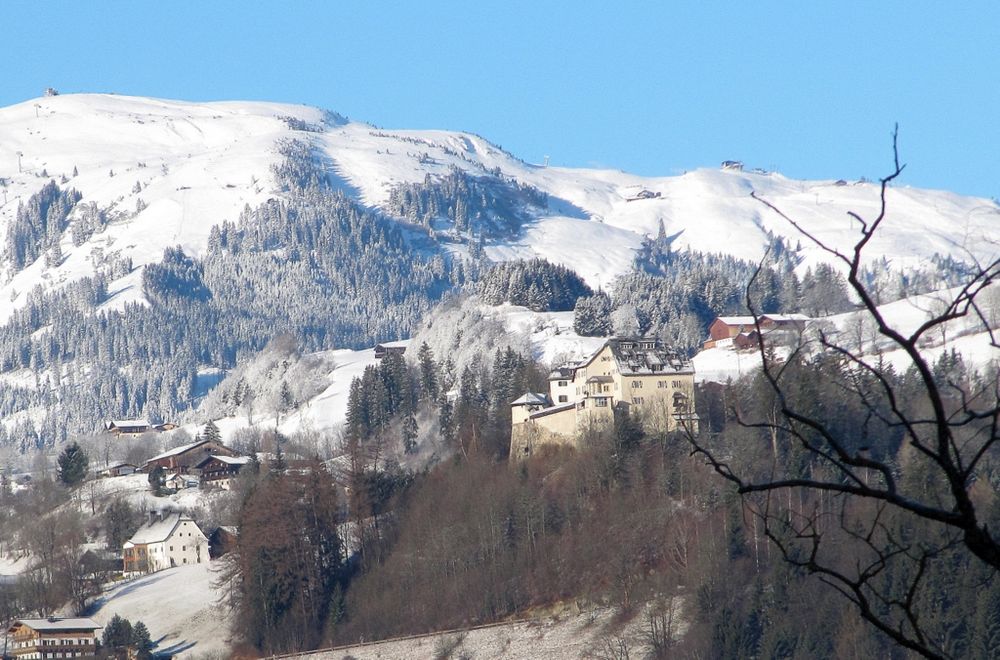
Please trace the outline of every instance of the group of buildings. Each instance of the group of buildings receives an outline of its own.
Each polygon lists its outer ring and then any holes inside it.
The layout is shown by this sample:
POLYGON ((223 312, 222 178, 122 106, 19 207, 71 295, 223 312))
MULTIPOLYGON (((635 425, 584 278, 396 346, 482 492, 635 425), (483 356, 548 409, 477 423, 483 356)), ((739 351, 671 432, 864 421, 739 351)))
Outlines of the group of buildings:
POLYGON ((97 477, 115 477, 128 475, 137 472, 151 472, 160 467, 164 472, 163 484, 165 488, 176 491, 192 487, 219 488, 226 490, 230 489, 234 480, 245 466, 251 461, 250 457, 240 455, 220 442, 212 440, 199 440, 163 452, 149 459, 141 467, 124 462, 111 465, 97 472, 97 477))
MULTIPOLYGON (((176 566, 206 562, 210 559, 210 540, 191 517, 181 512, 151 511, 148 519, 122 547, 123 572, 126 576, 157 571, 176 566)), ((243 456, 216 440, 202 439, 163 452, 151 458, 141 466, 121 464, 111 466, 97 474, 109 478, 139 472, 150 473, 162 469, 164 487, 175 491, 191 487, 208 487, 229 490, 242 469, 251 462, 251 457, 243 456)), ((143 424, 134 421, 112 423, 117 429, 140 429, 143 424)), ((219 529, 231 535, 231 530, 219 529)))
POLYGON ((529 457, 540 445, 575 445, 586 431, 611 426, 615 414, 626 412, 652 416, 669 432, 685 427, 697 431, 698 418, 694 410, 694 370, 690 361, 655 338, 610 338, 600 349, 584 360, 559 366, 549 375, 549 393, 527 393, 511 403, 512 412, 511 461, 529 457))
MULTIPOLYGON (((529 392, 511 402, 512 425, 510 457, 513 462, 529 457, 538 447, 548 445, 576 445, 587 431, 610 427, 616 414, 640 414, 668 432, 682 431, 695 434, 699 433, 699 419, 695 409, 694 389, 695 371, 691 361, 655 338, 634 338, 617 337, 609 339, 594 353, 586 359, 557 367, 548 377, 549 392, 529 392)), ((718 317, 710 326, 705 348, 730 348, 745 350, 758 348, 763 340, 775 344, 789 344, 802 333, 809 318, 800 314, 765 314, 760 316, 718 317)))

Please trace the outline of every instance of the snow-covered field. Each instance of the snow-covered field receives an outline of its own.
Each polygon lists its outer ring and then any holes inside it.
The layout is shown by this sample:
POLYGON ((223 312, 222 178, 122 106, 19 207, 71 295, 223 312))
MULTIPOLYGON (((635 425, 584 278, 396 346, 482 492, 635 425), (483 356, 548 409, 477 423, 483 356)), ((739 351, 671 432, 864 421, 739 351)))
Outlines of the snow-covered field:
POLYGON ((212 586, 216 576, 211 562, 172 568, 122 583, 103 595, 99 600, 90 616, 104 626, 116 614, 135 622, 140 619, 148 626, 151 638, 157 644, 156 653, 169 653, 180 658, 219 652, 226 654, 229 648, 228 631, 223 609, 219 603, 220 593, 212 586))

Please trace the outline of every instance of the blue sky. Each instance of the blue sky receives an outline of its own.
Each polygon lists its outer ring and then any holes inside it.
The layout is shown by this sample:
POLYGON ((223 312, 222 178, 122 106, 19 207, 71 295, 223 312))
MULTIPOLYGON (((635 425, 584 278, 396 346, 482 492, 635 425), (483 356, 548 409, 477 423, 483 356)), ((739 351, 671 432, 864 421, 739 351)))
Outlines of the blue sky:
POLYGON ((540 163, 547 154, 555 165, 611 167, 648 175, 668 175, 734 158, 800 178, 876 177, 889 171, 891 127, 898 121, 906 184, 1000 198, 1000 2, 661 2, 392 2, 112 2, 54 3, 19 0, 2 5, 0 104, 6 105, 37 96, 49 85, 63 92, 109 92, 196 100, 261 99, 316 105, 385 127, 462 129, 479 133, 528 161, 540 163))

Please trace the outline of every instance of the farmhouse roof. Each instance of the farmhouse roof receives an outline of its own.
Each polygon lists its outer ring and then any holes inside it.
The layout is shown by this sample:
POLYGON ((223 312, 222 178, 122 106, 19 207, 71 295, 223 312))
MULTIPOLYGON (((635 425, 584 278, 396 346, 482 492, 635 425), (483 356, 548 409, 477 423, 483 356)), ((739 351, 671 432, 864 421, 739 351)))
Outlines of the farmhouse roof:
POLYGON ((138 419, 132 420, 111 420, 109 424, 109 428, 113 426, 118 428, 127 427, 149 427, 151 426, 148 420, 138 419))
POLYGON ((35 630, 42 631, 86 631, 91 632, 102 627, 90 618, 62 618, 52 617, 50 618, 20 619, 11 624, 7 631, 9 633, 13 633, 19 627, 28 627, 35 630))
POLYGON ((210 461, 216 459, 223 463, 231 465, 244 465, 249 463, 251 459, 247 456, 233 457, 222 455, 210 455, 198 463, 195 467, 198 468, 210 461))
POLYGON ((161 542, 166 540, 182 519, 182 514, 178 513, 171 513, 158 520, 146 524, 139 528, 136 532, 128 541, 134 545, 138 545, 161 542))
POLYGON ((729 326, 746 325, 755 325, 755 318, 752 316, 719 316, 718 320, 729 326))
POLYGON ((158 460, 181 454, 189 450, 211 441, 207 440, 200 440, 195 442, 173 448, 158 455, 148 460, 147 463, 158 460))
POLYGON ((791 314, 765 314, 760 318, 766 318, 776 322, 802 322, 811 320, 811 317, 798 313, 793 313, 791 314))

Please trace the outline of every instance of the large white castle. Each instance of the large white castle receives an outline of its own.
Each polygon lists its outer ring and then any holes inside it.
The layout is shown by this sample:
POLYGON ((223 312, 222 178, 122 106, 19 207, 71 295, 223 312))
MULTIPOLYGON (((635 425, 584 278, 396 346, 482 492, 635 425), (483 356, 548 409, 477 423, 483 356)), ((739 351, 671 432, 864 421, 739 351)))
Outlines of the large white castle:
POLYGON ((615 409, 631 409, 669 431, 676 430, 682 423, 696 429, 697 416, 694 412, 694 371, 692 363, 654 338, 611 338, 587 360, 560 366, 549 375, 549 393, 528 393, 512 402, 512 433, 510 454, 511 460, 519 460, 531 455, 537 446, 548 444, 574 444, 582 431, 612 423, 615 409))

